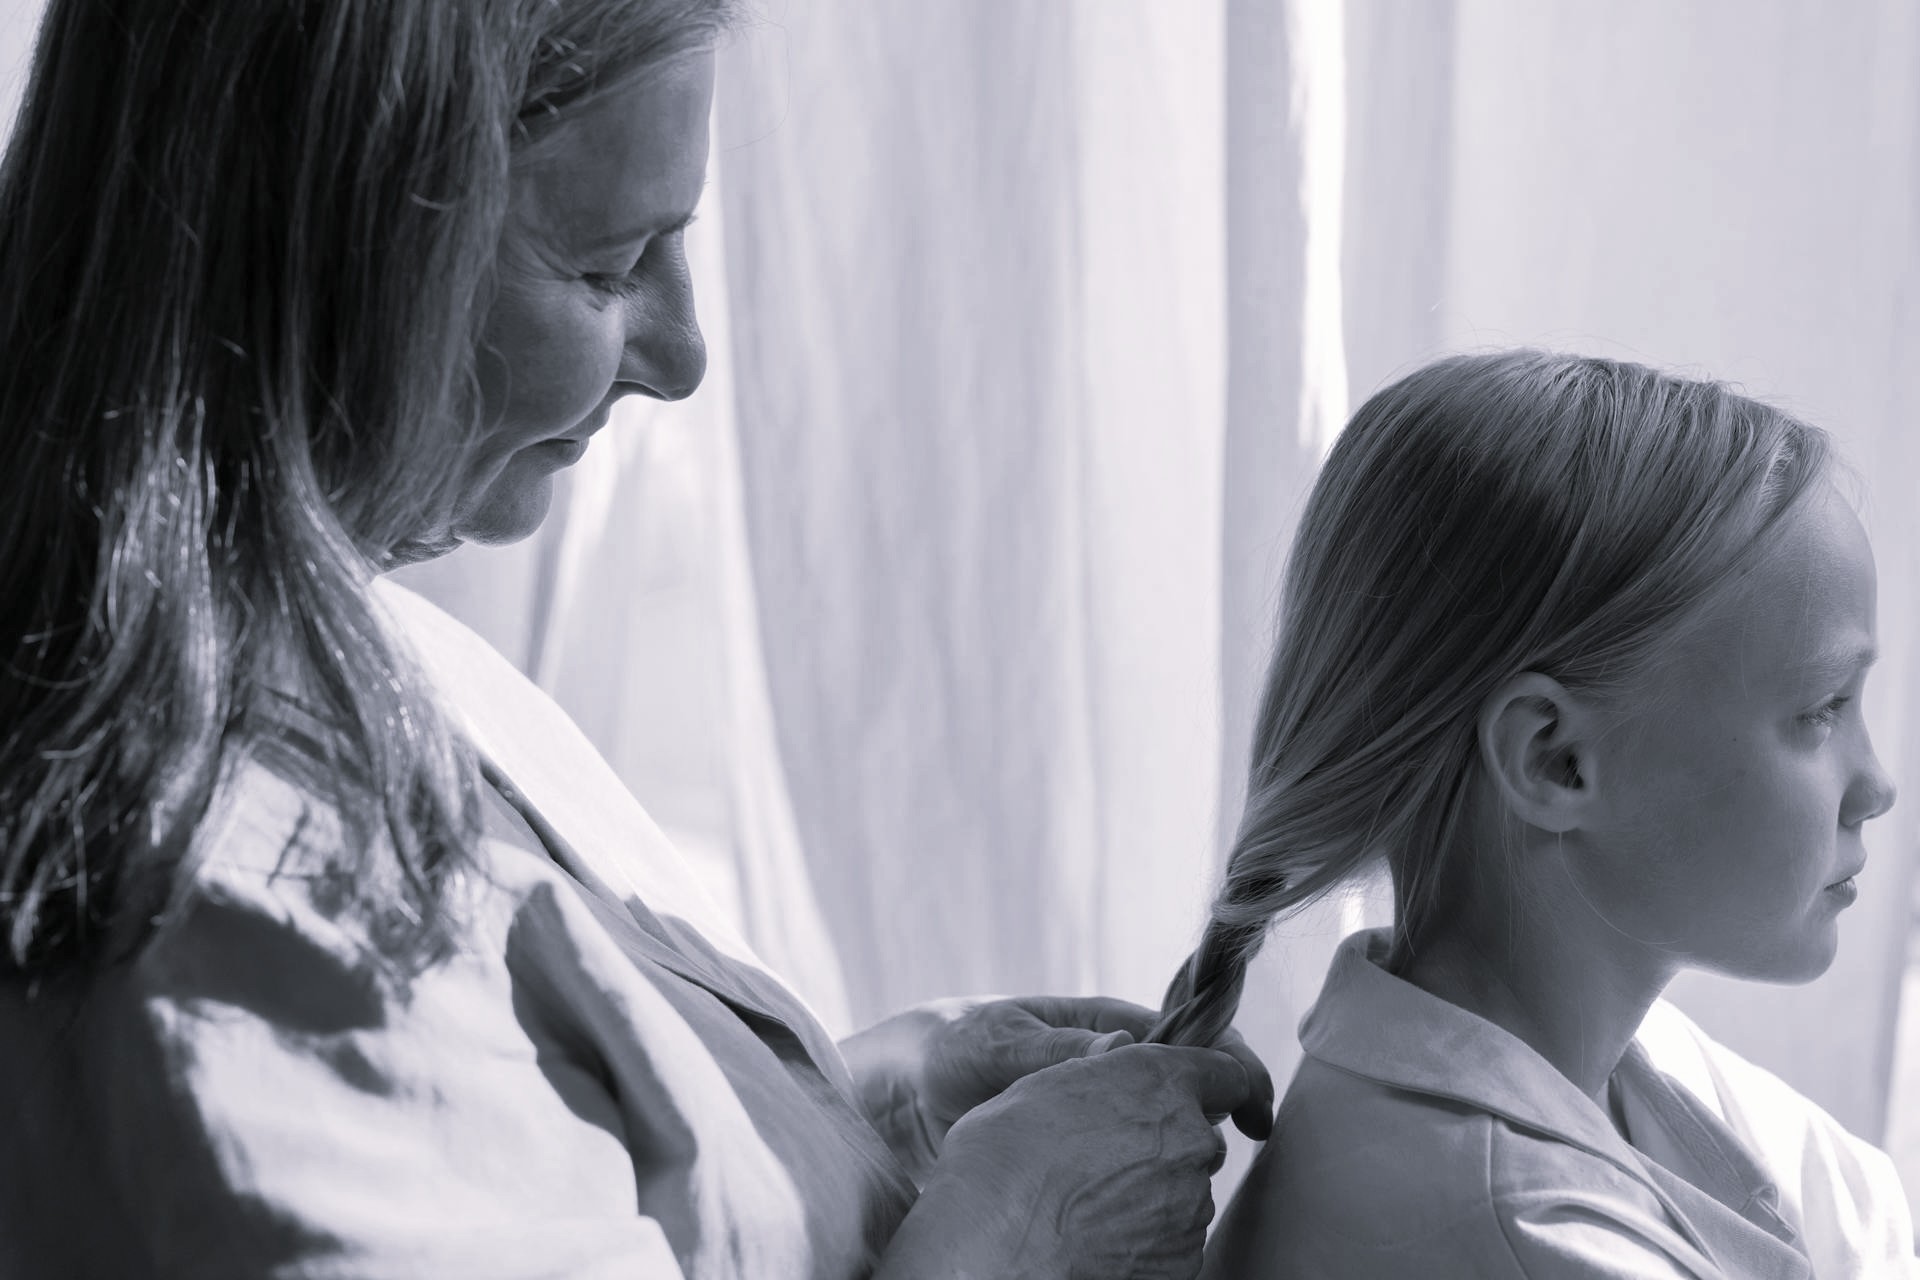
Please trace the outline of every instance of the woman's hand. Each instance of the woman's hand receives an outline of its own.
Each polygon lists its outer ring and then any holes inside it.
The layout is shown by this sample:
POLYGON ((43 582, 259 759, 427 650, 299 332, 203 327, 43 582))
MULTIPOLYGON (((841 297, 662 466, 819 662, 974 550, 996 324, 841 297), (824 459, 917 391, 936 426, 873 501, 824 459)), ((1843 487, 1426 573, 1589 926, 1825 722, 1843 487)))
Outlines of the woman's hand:
MULTIPOLYGON (((850 1038, 841 1045, 867 1116, 917 1181, 925 1182, 952 1124, 1026 1075, 1073 1059, 1098 1054, 1145 1037, 1156 1019, 1153 1011, 1122 1000, 1037 996, 1006 999, 966 998, 937 1001, 906 1011, 850 1038)), ((1237 1126, 1250 1137, 1264 1141, 1271 1127, 1274 1086, 1267 1069, 1237 1035, 1216 1047, 1239 1061, 1252 1083, 1249 1097, 1233 1114, 1237 1126)))
POLYGON ((1258 1095, 1258 1087, 1239 1058, 1217 1050, 1134 1044, 1072 1060, 1026 1075, 955 1122, 918 1202, 890 1243, 875 1280, 1058 1280, 1120 1277, 1189 1280, 1199 1273, 1207 1227, 1213 1216, 1210 1179, 1225 1157, 1225 1143, 1211 1117, 1244 1110, 1258 1095))

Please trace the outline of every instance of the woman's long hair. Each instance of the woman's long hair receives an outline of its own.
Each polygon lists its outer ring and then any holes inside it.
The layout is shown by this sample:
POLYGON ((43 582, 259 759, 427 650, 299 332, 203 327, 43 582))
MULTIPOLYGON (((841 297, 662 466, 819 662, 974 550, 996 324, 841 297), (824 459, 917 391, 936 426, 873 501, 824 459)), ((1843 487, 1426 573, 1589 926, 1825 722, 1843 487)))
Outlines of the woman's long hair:
POLYGON ((1257 715, 1246 807, 1199 945, 1170 985, 1153 1038, 1169 1043, 1211 1044, 1231 1023, 1249 964, 1275 919, 1318 898, 1383 857, 1391 875, 1395 908, 1394 966, 1403 966, 1423 938, 1462 829, 1478 763, 1474 725, 1481 704, 1504 679, 1531 670, 1602 698, 1654 658, 1665 640, 1768 545, 1782 515, 1829 467, 1826 434, 1713 382, 1683 379, 1637 365, 1526 349, 1443 359, 1380 391, 1360 408, 1330 454, 1306 507, 1287 566, 1276 645, 1257 715))
POLYGON ((113 960, 137 949, 185 883, 189 845, 222 772, 251 743, 272 743, 309 788, 356 824, 336 872, 398 950, 416 957, 444 940, 443 888, 476 830, 475 766, 371 611, 364 587, 451 508, 463 453, 479 427, 473 368, 515 147, 561 120, 575 100, 712 39, 733 14, 724 0, 51 0, 0 179, 0 805, 0 970, 38 971, 113 960))

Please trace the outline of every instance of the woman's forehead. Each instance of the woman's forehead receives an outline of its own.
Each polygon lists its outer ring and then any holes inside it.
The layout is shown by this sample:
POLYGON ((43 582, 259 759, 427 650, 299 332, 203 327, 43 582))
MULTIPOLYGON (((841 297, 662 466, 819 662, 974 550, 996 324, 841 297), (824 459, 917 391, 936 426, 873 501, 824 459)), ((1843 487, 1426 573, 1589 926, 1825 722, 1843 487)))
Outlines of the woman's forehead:
POLYGON ((713 55, 701 52, 675 58, 627 84, 580 104, 516 155, 513 171, 513 215, 592 250, 626 238, 639 239, 682 221, 697 205, 705 179, 708 116, 713 84, 713 55))

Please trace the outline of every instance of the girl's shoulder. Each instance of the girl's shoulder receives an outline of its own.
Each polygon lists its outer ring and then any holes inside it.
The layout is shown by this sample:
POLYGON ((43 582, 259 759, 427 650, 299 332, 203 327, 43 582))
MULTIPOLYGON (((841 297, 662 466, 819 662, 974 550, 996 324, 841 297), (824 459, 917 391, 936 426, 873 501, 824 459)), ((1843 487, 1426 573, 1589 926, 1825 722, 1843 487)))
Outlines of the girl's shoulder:
POLYGON ((1223 1217, 1209 1248, 1208 1276, 1388 1277, 1417 1274, 1438 1279, 1641 1273, 1598 1270, 1634 1252, 1649 1258, 1649 1276, 1711 1275, 1709 1265, 1668 1224, 1658 1198, 1639 1180, 1594 1154, 1460 1099, 1404 1088, 1307 1057, 1286 1093, 1274 1132, 1223 1217))

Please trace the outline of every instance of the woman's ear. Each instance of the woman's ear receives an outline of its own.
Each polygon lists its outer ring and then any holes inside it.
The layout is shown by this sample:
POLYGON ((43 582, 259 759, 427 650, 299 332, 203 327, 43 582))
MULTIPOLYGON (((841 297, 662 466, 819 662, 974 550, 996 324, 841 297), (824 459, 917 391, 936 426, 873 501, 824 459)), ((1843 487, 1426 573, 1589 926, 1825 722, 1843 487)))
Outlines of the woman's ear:
POLYGON ((1542 830, 1563 834, 1579 826, 1594 802, 1597 760, 1594 748, 1599 721, 1590 705, 1550 677, 1528 671, 1503 682, 1483 703, 1477 726, 1480 760, 1491 783, 1516 817, 1542 830))

